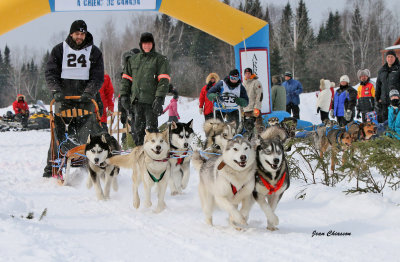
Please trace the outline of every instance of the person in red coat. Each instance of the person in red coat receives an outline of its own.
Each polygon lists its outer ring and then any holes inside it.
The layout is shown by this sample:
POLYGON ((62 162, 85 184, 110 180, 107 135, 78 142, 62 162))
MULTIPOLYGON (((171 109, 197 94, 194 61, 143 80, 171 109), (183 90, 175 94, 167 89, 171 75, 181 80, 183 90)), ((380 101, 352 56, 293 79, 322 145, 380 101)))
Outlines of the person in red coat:
POLYGON ((207 120, 211 118, 213 118, 213 104, 207 97, 207 93, 209 89, 217 83, 220 79, 220 78, 217 73, 211 73, 207 76, 206 80, 206 84, 202 89, 199 98, 199 110, 200 114, 204 114, 205 120, 207 120))
POLYGON ((23 127, 27 127, 28 123, 29 113, 29 107, 26 101, 25 100, 25 96, 21 94, 19 94, 18 93, 17 98, 13 103, 13 109, 15 113, 15 117, 17 121, 21 121, 23 127))
POLYGON ((103 110, 101 119, 102 125, 105 130, 109 130, 107 128, 107 117, 111 115, 114 111, 114 89, 110 78, 107 72, 104 76, 104 81, 102 86, 100 90, 99 90, 101 98, 103 105, 103 110))

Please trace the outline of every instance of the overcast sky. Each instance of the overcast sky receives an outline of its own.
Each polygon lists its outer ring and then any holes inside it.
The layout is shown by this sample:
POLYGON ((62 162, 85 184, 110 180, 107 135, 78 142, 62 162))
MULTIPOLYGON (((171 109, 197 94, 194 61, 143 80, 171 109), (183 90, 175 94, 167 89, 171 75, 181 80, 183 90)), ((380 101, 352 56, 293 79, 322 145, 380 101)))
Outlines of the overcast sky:
MULTIPOLYGON (((127 24, 130 16, 137 14, 137 12, 117 11, 112 12, 72 12, 52 13, 39 18, 19 27, 0 36, 0 49, 3 50, 6 44, 15 49, 34 49, 34 51, 43 51, 51 48, 55 43, 55 35, 59 34, 63 31, 67 33, 73 20, 81 19, 85 20, 88 26, 88 30, 94 35, 95 44, 99 45, 99 40, 104 23, 112 18, 122 31, 127 24)), ((316 29, 321 23, 321 21, 326 20, 329 11, 343 10, 347 5, 347 0, 305 0, 313 25, 316 29)), ((386 0, 393 12, 399 14, 400 12, 400 1, 396 0, 386 0)), ((277 4, 277 0, 261 0, 264 7, 269 3, 277 4)), ((293 8, 297 6, 299 0, 289 0, 293 8)), ((287 1, 281 1, 282 5, 286 5, 287 1)), ((242 0, 236 0, 237 2, 242 0)))

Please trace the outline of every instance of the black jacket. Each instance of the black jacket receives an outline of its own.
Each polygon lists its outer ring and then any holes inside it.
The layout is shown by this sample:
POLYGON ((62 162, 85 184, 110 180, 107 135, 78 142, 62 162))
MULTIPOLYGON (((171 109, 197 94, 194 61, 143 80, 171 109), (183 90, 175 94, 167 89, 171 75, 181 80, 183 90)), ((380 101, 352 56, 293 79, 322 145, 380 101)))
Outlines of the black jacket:
POLYGON ((378 75, 376 83, 376 101, 382 100, 382 104, 386 104, 386 105, 390 104, 389 94, 390 90, 395 89, 397 89, 400 93, 400 63, 397 57, 394 63, 390 68, 386 62, 378 72, 378 75))
POLYGON ((92 47, 89 59, 91 64, 89 74, 89 80, 61 79, 63 52, 63 43, 56 45, 52 50, 46 65, 45 75, 47 86, 52 92, 60 91, 67 96, 80 96, 84 91, 95 97, 102 85, 104 80, 104 67, 102 54, 99 48, 93 45, 93 36, 87 31, 86 37, 82 45, 78 47, 69 35, 65 41, 73 50, 80 50, 91 45, 92 47))

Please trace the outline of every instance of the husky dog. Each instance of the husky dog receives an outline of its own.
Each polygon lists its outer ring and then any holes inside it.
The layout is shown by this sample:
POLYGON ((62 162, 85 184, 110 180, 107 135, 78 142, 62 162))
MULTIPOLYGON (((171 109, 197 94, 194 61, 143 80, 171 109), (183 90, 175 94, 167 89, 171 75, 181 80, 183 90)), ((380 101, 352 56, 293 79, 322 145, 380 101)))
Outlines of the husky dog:
POLYGON ((236 123, 237 122, 233 121, 229 123, 225 123, 218 119, 208 119, 204 124, 203 129, 204 129, 207 141, 206 140, 205 150, 215 153, 220 153, 227 144, 228 140, 233 138, 236 134, 236 123))
POLYGON ((168 160, 170 146, 168 136, 168 128, 163 133, 153 133, 146 130, 146 134, 144 138, 144 145, 135 147, 129 155, 114 156, 108 160, 109 163, 120 167, 133 169, 132 177, 133 183, 133 206, 137 209, 140 205, 140 200, 138 192, 138 187, 142 181, 144 185, 145 201, 145 207, 151 207, 151 188, 155 185, 157 186, 158 204, 154 211, 158 213, 165 209, 166 205, 164 199, 170 173, 170 164, 168 160))
POLYGON ((93 136, 89 135, 85 148, 85 154, 88 160, 88 166, 89 176, 87 180, 87 188, 90 189, 94 183, 95 192, 98 200, 108 199, 110 196, 110 189, 111 183, 115 192, 118 190, 117 176, 119 172, 119 168, 113 165, 108 164, 106 160, 113 156, 113 152, 121 150, 118 143, 115 138, 108 134, 104 134, 93 136), (104 194, 100 182, 100 178, 105 179, 105 183, 104 194))
POLYGON ((289 188, 290 182, 289 172, 284 152, 283 146, 281 141, 277 139, 262 139, 259 146, 256 149, 256 155, 257 167, 255 187, 253 194, 254 198, 265 214, 267 218, 267 229, 272 231, 277 230, 276 226, 278 225, 279 220, 275 213, 275 210, 284 192, 289 188))
POLYGON ((188 151, 190 148, 194 133, 192 127, 193 129, 193 120, 191 120, 187 123, 176 123, 173 121, 169 126, 169 139, 171 151, 170 158, 169 160, 171 165, 171 177, 169 181, 170 190, 172 195, 175 195, 179 193, 182 193, 182 189, 186 188, 189 180, 190 172, 190 167, 191 155, 188 151))
POLYGON ((252 193, 254 188, 255 178, 255 152, 250 143, 242 137, 236 137, 228 142, 221 155, 212 157, 207 160, 203 159, 197 151, 193 156, 193 162, 194 166, 199 172, 200 177, 199 190, 199 194, 203 212, 204 212, 207 224, 212 225, 212 215, 215 203, 221 208, 229 213, 230 224, 235 227, 239 227, 242 225, 247 225, 247 216, 251 207, 252 199, 252 193), (238 203, 242 203, 241 211, 238 210, 238 203))

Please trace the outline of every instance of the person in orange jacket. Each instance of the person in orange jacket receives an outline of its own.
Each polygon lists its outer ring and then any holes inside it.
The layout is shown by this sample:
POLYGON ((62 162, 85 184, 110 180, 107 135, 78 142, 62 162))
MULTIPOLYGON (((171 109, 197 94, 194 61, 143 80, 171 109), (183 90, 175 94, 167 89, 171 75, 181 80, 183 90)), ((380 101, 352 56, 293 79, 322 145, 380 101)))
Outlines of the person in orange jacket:
POLYGON ((104 81, 102 86, 100 90, 99 90, 101 98, 103 105, 103 110, 101 118, 102 125, 105 130, 108 130, 107 125, 107 117, 112 115, 114 111, 114 89, 110 78, 108 74, 106 72, 104 76, 104 81))
POLYGON ((17 121, 21 121, 23 127, 26 128, 28 124, 29 112, 29 107, 26 101, 25 100, 25 96, 21 94, 19 94, 18 93, 17 98, 13 103, 13 109, 15 113, 15 117, 17 121))

